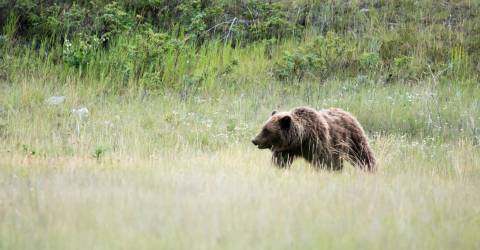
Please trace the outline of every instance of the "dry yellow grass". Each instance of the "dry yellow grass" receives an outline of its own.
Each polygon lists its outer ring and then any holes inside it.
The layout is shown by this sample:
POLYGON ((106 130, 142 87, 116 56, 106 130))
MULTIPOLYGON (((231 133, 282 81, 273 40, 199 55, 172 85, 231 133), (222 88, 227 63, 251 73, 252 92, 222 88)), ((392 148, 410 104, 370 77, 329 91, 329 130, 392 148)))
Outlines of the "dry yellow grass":
POLYGON ((269 87, 276 90, 247 88, 223 93, 205 93, 183 100, 175 93, 143 97, 130 93, 120 96, 99 94, 98 89, 84 87, 78 82, 61 85, 42 83, 26 77, 11 84, 4 84, 0 93, 0 249, 479 249, 480 213, 480 149, 478 145, 479 88, 463 89, 456 85, 449 86, 359 85, 354 82, 329 82, 317 89, 307 84, 298 85, 298 89, 273 84, 269 87), (286 110, 292 107, 307 104, 316 107, 341 107, 357 115, 367 132, 379 162, 379 172, 368 175, 349 166, 341 173, 314 170, 302 161, 296 161, 291 169, 279 170, 270 165, 270 152, 257 150, 249 141, 273 109, 286 110), (45 104, 45 100, 53 95, 66 95, 65 102, 57 106, 45 104), (84 106, 90 111, 82 122, 72 110, 84 106))
POLYGON ((401 139, 380 137, 373 143, 381 166, 377 174, 367 174, 348 167, 341 173, 317 171, 299 160, 290 170, 279 170, 270 165, 268 153, 243 144, 212 152, 179 151, 143 158, 112 153, 99 162, 91 157, 47 157, 5 153, 1 155, 0 182, 0 249, 292 249, 479 249, 478 233, 480 226, 480 194, 478 184, 480 180, 480 150, 462 142, 448 147, 456 150, 449 152, 444 161, 418 155, 416 160, 405 157, 411 149, 426 152, 432 149, 424 144, 402 148, 398 143, 401 139), (460 165, 456 159, 464 159, 460 165))

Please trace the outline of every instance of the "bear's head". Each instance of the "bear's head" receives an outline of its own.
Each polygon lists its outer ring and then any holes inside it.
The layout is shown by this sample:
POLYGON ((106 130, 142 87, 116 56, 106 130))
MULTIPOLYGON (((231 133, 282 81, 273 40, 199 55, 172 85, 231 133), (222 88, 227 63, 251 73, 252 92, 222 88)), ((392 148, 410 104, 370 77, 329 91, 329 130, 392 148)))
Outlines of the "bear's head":
POLYGON ((269 149, 278 151, 288 149, 290 143, 288 138, 290 137, 289 135, 293 126, 293 121, 290 113, 286 112, 278 113, 274 111, 269 119, 265 123, 261 131, 251 142, 260 149, 269 149))

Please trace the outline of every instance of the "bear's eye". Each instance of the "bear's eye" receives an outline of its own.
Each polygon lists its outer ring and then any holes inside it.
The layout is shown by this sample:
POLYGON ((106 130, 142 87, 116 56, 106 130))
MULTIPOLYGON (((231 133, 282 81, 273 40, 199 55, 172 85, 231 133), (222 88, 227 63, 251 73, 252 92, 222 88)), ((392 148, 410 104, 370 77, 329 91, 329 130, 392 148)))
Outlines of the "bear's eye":
POLYGON ((262 133, 266 135, 270 134, 270 131, 268 129, 264 128, 262 132, 262 133))

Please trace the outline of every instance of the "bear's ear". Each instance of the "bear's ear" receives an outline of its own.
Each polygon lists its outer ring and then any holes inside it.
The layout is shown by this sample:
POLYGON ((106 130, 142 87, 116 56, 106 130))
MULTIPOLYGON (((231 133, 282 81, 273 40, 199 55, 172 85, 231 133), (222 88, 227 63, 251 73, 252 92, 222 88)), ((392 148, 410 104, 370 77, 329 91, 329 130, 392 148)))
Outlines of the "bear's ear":
POLYGON ((287 115, 283 117, 279 120, 279 122, 281 129, 289 129, 291 126, 292 119, 291 118, 289 115, 287 115))
POLYGON ((275 115, 277 112, 275 109, 271 114, 271 116, 275 115))

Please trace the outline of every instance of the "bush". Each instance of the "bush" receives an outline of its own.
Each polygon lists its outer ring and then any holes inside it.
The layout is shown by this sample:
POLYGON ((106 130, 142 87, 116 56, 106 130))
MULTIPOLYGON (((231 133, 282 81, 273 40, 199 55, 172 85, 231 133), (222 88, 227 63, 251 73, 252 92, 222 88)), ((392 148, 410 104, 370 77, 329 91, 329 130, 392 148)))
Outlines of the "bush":
POLYGON ((95 19, 96 25, 96 30, 100 33, 102 41, 107 41, 126 30, 132 28, 135 23, 135 19, 123 9, 120 5, 114 2, 104 6, 98 14, 97 18, 95 19))
MULTIPOLYGON (((62 62, 72 67, 81 69, 85 66, 95 64, 88 69, 94 71, 94 75, 109 78, 121 77, 123 82, 134 80, 147 88, 155 88, 164 81, 179 85, 183 76, 175 74, 178 69, 189 76, 205 69, 194 60, 199 51, 222 46, 250 46, 254 50, 264 44, 264 53, 266 60, 274 60, 271 72, 279 80, 291 80, 312 77, 321 79, 333 76, 352 77, 359 75, 381 76, 387 75, 389 79, 411 81, 445 72, 446 77, 474 80, 478 78, 480 70, 480 48, 479 37, 480 5, 472 1, 396 1, 392 0, 372 1, 321 1, 301 0, 297 1, 223 0, 158 0, 120 1, 116 2, 95 0, 89 1, 44 1, 22 0, 18 1, 0 1, 0 45, 6 53, 21 54, 22 49, 54 63, 62 62), (286 51, 279 51, 284 45, 284 39, 297 46, 286 51), (183 48, 188 48, 188 52, 182 53, 183 48), (310 42, 303 42, 299 37, 310 42)), ((219 64, 212 67, 210 77, 227 77, 235 67, 220 60, 219 64)), ((209 83, 216 79, 208 78, 205 82, 209 83)), ((262 65, 272 65, 268 62, 262 65)))
POLYGON ((166 57, 172 54, 173 51, 182 49, 183 45, 180 41, 171 38, 168 34, 154 31, 150 28, 145 28, 129 39, 121 39, 118 44, 111 48, 112 60, 107 60, 108 65, 106 67, 117 73, 117 76, 121 76, 124 83, 131 79, 140 80, 141 85, 147 89, 154 89, 158 87, 163 79, 166 57))
POLYGON ((417 60, 413 57, 409 56, 399 56, 401 57, 394 58, 394 62, 391 71, 391 77, 396 80, 402 80, 400 81, 411 80, 417 80, 421 78, 422 74, 426 72, 426 65, 423 65, 417 60))
POLYGON ((245 33, 241 34, 242 38, 251 41, 276 38, 279 38, 291 36, 298 27, 287 19, 287 12, 285 6, 278 3, 269 3, 262 1, 248 1, 243 12, 245 20, 242 24, 246 25, 245 33))
POLYGON ((64 63, 70 66, 77 67, 81 67, 86 65, 93 59, 96 52, 100 44, 100 40, 95 36, 90 36, 79 33, 73 41, 66 39, 63 45, 63 59, 64 63))
POLYGON ((379 66, 380 62, 380 58, 378 53, 372 52, 363 52, 365 53, 361 54, 359 59, 360 67, 364 70, 370 70, 375 69, 379 66))
POLYGON ((317 37, 314 41, 308 44, 304 47, 297 49, 292 52, 286 51, 280 61, 275 64, 273 70, 274 75, 280 80, 295 79, 299 80, 303 78, 307 75, 312 76, 316 76, 324 78, 328 77, 339 68, 347 68, 351 66, 351 61, 353 58, 353 49, 348 47, 344 39, 332 32, 328 32, 325 37, 321 36, 317 37))
POLYGON ((194 0, 179 4, 176 9, 178 10, 180 17, 181 23, 176 25, 181 25, 186 28, 184 28, 187 35, 188 40, 192 41, 197 44, 201 44, 209 37, 208 28, 214 26, 217 20, 217 17, 221 16, 222 12, 222 9, 218 2, 212 0, 208 0, 204 1, 194 0))
POLYGON ((325 69, 326 60, 322 58, 315 54, 309 52, 303 48, 292 52, 286 51, 283 56, 280 62, 275 63, 273 70, 274 75, 281 80, 289 80, 294 79, 299 80, 303 79, 305 75, 314 75, 316 71, 321 71, 325 69))

